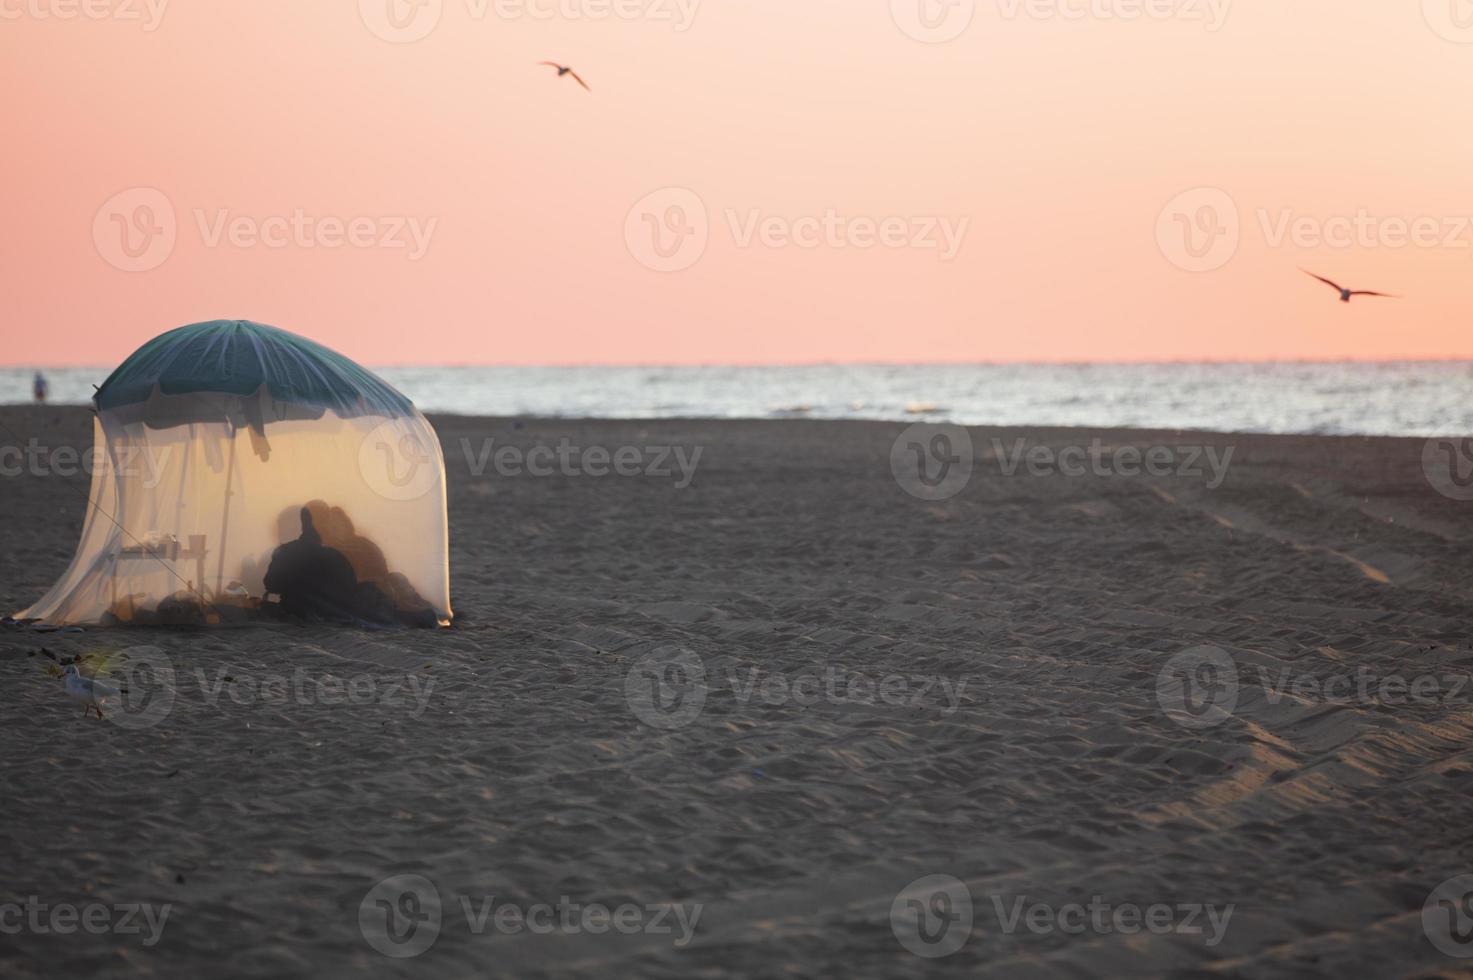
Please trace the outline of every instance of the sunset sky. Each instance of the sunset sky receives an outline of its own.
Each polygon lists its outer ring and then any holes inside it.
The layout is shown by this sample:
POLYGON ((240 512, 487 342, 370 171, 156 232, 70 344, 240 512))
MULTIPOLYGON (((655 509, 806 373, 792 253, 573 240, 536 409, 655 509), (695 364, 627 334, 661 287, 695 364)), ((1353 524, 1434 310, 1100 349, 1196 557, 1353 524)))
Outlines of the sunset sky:
POLYGON ((304 333, 366 363, 736 363, 1473 357, 1473 135, 1465 110, 1473 68, 1473 18, 1462 0, 1345 3, 1339 0, 685 0, 0 0, 0 70, 3 74, 5 365, 112 364, 165 328, 209 318, 250 318, 304 333), (1405 298, 1342 303, 1295 267, 1405 298), (536 64, 545 59, 575 66, 593 92, 536 64))

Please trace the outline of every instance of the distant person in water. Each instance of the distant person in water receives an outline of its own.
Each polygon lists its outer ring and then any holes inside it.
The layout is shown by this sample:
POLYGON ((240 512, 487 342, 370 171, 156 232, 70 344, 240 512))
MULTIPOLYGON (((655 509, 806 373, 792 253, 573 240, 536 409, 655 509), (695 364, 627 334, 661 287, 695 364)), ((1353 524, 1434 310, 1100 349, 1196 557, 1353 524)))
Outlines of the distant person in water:
POLYGON ((263 580, 266 593, 279 595, 281 611, 308 619, 353 620, 357 597, 357 581, 351 564, 341 552, 323 545, 321 536, 314 526, 312 514, 306 506, 300 509, 301 537, 275 548, 263 580))
POLYGON ((34 401, 38 404, 45 404, 49 391, 49 385, 44 375, 39 370, 34 374, 33 385, 33 393, 34 401))

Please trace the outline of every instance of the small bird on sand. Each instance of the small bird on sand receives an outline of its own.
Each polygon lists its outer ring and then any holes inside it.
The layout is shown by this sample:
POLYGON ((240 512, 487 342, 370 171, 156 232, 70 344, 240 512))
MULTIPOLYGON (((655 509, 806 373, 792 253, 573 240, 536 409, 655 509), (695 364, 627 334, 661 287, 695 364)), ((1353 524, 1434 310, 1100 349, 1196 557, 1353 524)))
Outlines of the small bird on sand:
POLYGON ((99 721, 104 718, 101 708, 120 693, 117 689, 95 678, 90 678, 82 675, 75 664, 68 664, 61 673, 65 692, 70 696, 85 702, 83 718, 87 717, 90 712, 95 711, 99 721))
POLYGON ((1401 298, 1393 294, 1364 290, 1353 290, 1347 289, 1328 279, 1308 271, 1301 267, 1301 271, 1337 290, 1340 294, 1340 300, 1348 304, 1353 296, 1365 296, 1389 298, 1401 298))
POLYGON ((548 61, 543 61, 538 65, 553 67, 556 69, 560 78, 566 75, 570 75, 586 90, 591 91, 591 89, 578 74, 569 67, 548 61))

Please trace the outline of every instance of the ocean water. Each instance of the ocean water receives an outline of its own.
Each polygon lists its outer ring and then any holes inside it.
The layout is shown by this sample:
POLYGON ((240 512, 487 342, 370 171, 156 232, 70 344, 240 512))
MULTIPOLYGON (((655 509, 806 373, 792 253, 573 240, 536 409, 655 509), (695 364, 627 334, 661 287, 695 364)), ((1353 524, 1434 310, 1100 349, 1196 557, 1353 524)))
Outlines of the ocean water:
MULTIPOLYGON (((1473 436, 1473 362, 1462 361, 1347 362, 1024 365, 832 365, 765 367, 384 367, 376 370, 426 411, 472 415, 622 418, 799 418, 957 421, 965 424, 1130 427, 1252 432, 1426 436, 1473 436)), ((86 403, 107 369, 48 369, 53 402, 86 403)), ((0 404, 29 402, 32 370, 0 367, 0 404)))

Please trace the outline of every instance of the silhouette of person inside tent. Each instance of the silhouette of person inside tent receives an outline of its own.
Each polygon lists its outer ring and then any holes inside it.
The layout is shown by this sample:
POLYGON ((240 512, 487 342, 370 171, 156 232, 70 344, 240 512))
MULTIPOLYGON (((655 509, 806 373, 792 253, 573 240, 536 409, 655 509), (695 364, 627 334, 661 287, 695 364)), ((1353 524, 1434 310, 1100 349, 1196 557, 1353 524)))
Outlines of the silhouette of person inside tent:
POLYGON ((303 506, 300 511, 301 536, 274 549, 263 583, 266 593, 280 596, 279 609, 288 614, 306 619, 351 620, 356 618, 357 582, 351 563, 340 551, 324 546, 309 509, 303 506))
POLYGON ((280 611, 299 618, 385 625, 435 626, 438 622, 435 612, 402 575, 389 570, 382 550, 369 539, 357 533, 352 522, 343 509, 314 499, 300 509, 301 536, 274 549, 263 582, 266 593, 280 596, 280 611))
POLYGON ((318 499, 307 502, 306 508, 311 512, 314 526, 327 547, 339 551, 348 559, 358 583, 358 616, 375 621, 396 621, 413 626, 435 626, 438 620, 429 603, 418 593, 403 574, 390 571, 383 551, 375 542, 357 532, 353 522, 342 507, 318 499))

